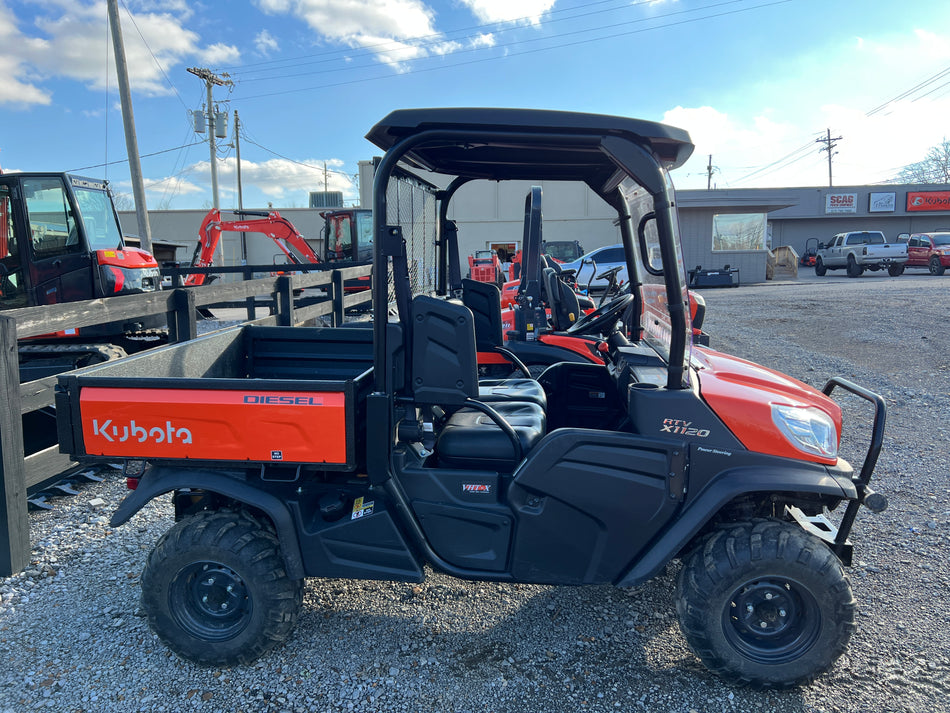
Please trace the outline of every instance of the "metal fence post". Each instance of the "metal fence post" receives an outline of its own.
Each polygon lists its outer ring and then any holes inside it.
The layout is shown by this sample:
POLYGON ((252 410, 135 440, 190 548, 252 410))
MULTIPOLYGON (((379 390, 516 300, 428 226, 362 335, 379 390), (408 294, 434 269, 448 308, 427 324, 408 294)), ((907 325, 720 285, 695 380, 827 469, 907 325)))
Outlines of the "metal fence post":
POLYGON ((278 276, 277 285, 277 292, 276 299, 278 324, 284 326, 294 326, 294 306, 293 283, 292 276, 286 275, 278 276))
POLYGON ((193 339, 197 336, 196 317, 196 302, 194 293, 191 289, 183 288, 174 291, 173 298, 175 308, 173 312, 169 313, 167 318, 169 329, 169 341, 175 343, 193 339))
POLYGON ((333 270, 331 274, 331 293, 333 308, 331 315, 331 325, 335 327, 341 326, 344 321, 344 304, 343 299, 345 294, 344 287, 344 282, 342 274, 339 270, 333 270))
POLYGON ((0 576, 8 576, 23 570, 29 562, 30 551, 28 511, 21 411, 16 319, 0 316, 0 395, 0 482, 3 488, 3 497, 0 501, 0 576))
MULTIPOLYGON (((247 318, 250 322, 256 319, 256 297, 252 296, 248 296, 245 301, 247 312, 247 318)), ((253 270, 251 270, 249 266, 246 265, 242 275, 244 282, 253 279, 253 270)))

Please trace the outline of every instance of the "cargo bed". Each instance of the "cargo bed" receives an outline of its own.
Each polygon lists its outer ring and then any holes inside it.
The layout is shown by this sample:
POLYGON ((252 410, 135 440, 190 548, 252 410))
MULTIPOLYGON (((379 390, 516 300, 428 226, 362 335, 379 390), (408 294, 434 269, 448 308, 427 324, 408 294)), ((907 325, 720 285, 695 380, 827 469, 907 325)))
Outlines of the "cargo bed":
POLYGON ((308 465, 316 469, 348 471, 358 470, 364 460, 363 429, 357 429, 372 381, 372 330, 355 328, 304 328, 245 326, 226 330, 117 361, 91 367, 59 377, 56 399, 60 450, 87 461, 112 461, 119 459, 221 463, 308 465))

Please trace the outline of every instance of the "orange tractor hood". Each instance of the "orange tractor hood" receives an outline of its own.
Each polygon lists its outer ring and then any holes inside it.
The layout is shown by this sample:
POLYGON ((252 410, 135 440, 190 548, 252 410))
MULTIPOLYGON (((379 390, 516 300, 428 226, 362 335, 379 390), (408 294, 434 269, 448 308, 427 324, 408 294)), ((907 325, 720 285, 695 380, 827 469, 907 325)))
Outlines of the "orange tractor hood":
POLYGON ((745 360, 700 347, 693 347, 692 362, 697 372, 701 396, 734 435, 750 450, 777 456, 808 460, 833 465, 837 459, 805 453, 791 445, 773 422, 772 404, 801 408, 816 408, 828 415, 834 423, 839 441, 842 427, 842 415, 840 407, 830 398, 811 386, 778 372, 745 360))

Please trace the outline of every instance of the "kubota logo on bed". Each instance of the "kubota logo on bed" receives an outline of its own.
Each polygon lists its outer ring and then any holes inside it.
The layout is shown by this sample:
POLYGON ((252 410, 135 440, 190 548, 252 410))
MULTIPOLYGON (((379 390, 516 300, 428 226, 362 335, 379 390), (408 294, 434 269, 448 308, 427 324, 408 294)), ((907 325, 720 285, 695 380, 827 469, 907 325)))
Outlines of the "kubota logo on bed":
POLYGON ((133 419, 127 424, 114 424, 111 418, 100 424, 97 419, 93 419, 93 435, 100 436, 110 443, 127 441, 133 439, 140 443, 144 443, 149 440, 158 444, 171 444, 177 442, 183 444, 192 444, 192 434, 188 428, 177 428, 170 421, 166 421, 164 426, 140 426, 133 419))

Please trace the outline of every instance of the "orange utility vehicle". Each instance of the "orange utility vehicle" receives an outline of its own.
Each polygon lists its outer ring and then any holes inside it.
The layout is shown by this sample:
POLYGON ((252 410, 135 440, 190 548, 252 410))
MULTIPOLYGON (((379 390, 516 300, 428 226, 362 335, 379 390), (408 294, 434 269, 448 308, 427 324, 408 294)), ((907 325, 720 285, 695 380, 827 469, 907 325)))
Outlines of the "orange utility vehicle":
MULTIPOLYGON (((685 163, 693 148, 686 131, 623 117, 534 110, 468 108, 393 111, 366 136, 385 153, 376 170, 374 189, 374 319, 371 329, 238 327, 60 378, 57 407, 61 448, 79 459, 147 461, 110 523, 119 528, 155 497, 171 496, 176 522, 154 547, 141 578, 143 610, 161 641, 187 660, 218 667, 250 662, 289 636, 302 606, 304 577, 331 577, 420 581, 428 567, 465 579, 562 585, 638 585, 681 559, 675 605, 686 642, 710 669, 729 681, 783 688, 812 680, 842 655, 855 628, 856 605, 845 569, 853 557, 849 534, 862 505, 881 511, 887 500, 869 485, 883 440, 885 405, 879 396, 837 377, 820 391, 772 370, 692 344, 686 284, 670 170, 685 163), (591 320, 604 334, 605 364, 558 362, 536 379, 479 384, 475 313, 462 301, 432 294, 422 250, 438 247, 437 263, 446 268, 444 193, 419 194, 415 210, 398 211, 391 182, 398 163, 472 181, 579 181, 617 214, 628 272, 644 267, 632 292, 605 304, 591 320), (874 412, 867 455, 859 473, 838 456, 843 415, 830 394, 841 388, 868 400, 874 412), (636 330, 610 329, 620 304, 637 318, 636 330), (647 233, 658 248, 643 252, 634 236, 647 233)), ((517 324, 526 328, 546 322, 539 284, 531 280, 519 298, 517 324)))

